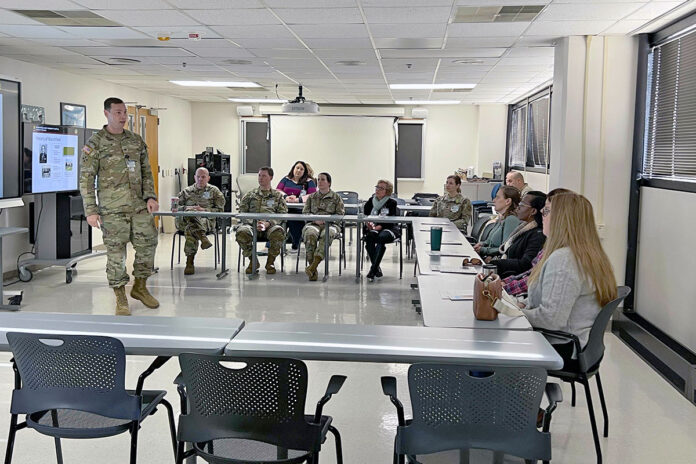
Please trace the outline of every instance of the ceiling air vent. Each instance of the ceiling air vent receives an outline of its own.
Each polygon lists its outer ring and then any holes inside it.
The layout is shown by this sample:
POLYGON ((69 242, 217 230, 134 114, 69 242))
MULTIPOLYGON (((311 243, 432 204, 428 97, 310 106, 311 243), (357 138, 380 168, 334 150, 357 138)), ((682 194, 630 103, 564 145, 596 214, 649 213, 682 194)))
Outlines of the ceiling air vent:
POLYGON ((453 23, 471 23, 494 22, 528 22, 533 20, 543 9, 545 5, 527 5, 525 6, 499 6, 473 7, 463 6, 458 8, 453 23))
POLYGON ((68 27, 72 26, 81 27, 90 26, 113 27, 122 25, 115 22, 111 21, 88 10, 67 10, 63 11, 59 10, 11 10, 16 13, 20 14, 33 20, 51 26, 64 26, 68 27))

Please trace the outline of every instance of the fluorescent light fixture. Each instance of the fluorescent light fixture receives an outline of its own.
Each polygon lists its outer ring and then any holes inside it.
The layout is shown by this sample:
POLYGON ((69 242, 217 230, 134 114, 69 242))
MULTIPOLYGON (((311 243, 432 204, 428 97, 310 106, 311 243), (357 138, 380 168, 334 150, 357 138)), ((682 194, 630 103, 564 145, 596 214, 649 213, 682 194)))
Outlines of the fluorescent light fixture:
POLYGON ((390 88, 396 90, 425 90, 448 89, 473 89, 477 84, 390 84, 390 88))
POLYGON ((258 84, 253 82, 243 82, 221 81, 182 81, 170 80, 171 83, 182 86, 197 87, 222 87, 245 88, 255 88, 262 87, 258 84))
POLYGON ((228 98, 228 100, 232 102, 245 103, 259 103, 276 104, 280 104, 287 103, 287 100, 277 99, 252 98, 251 98, 228 98))
POLYGON ((462 101, 454 100, 397 100, 394 104, 401 105, 449 105, 460 104, 462 101))

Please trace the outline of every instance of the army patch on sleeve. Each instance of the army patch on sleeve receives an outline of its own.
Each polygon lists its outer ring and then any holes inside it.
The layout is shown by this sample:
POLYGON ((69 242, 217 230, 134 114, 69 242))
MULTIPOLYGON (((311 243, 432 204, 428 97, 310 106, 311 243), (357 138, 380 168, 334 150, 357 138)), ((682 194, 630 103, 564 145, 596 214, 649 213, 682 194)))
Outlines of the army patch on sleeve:
POLYGON ((93 150, 90 146, 86 145, 85 145, 82 150, 84 154, 89 155, 93 150))

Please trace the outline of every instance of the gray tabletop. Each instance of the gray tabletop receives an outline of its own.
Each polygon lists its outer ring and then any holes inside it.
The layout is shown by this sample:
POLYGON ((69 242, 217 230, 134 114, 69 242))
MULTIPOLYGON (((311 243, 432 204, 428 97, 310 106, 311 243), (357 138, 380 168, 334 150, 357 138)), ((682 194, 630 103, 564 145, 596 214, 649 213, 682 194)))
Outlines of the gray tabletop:
POLYGON ((227 217, 231 218, 236 216, 236 213, 224 212, 195 211, 178 211, 174 212, 170 211, 158 211, 151 214, 158 216, 183 217, 206 217, 210 218, 227 217))
POLYGON ((465 236, 448 220, 440 218, 414 218, 413 225, 413 236, 418 264, 419 273, 423 275, 441 274, 441 271, 433 268, 434 266, 443 267, 447 269, 456 269, 461 268, 461 263, 464 255, 474 258, 479 257, 467 240, 465 236), (459 256, 437 256, 431 254, 430 239, 430 227, 442 227, 443 233, 441 251, 443 255, 450 254, 461 255, 459 256), (457 241, 460 245, 449 245, 444 243, 457 241), (442 224, 445 220, 447 224, 442 224))
POLYGON ((563 364, 562 359, 543 336, 539 332, 516 330, 483 330, 398 326, 381 326, 297 323, 251 323, 246 325, 224 350, 227 355, 292 357, 309 360, 406 363, 426 362, 463 363, 474 365, 536 366, 548 369, 560 369, 563 364))
POLYGON ((422 205, 397 205, 397 208, 402 211, 430 211, 432 208, 432 206, 422 205))
POLYGON ((473 313, 473 299, 454 301, 445 297, 452 294, 473 294, 474 275, 448 274, 440 275, 418 275, 418 285, 424 325, 430 327, 466 328, 477 329, 532 330, 531 325, 525 317, 511 317, 501 314, 496 321, 484 321, 476 320, 473 313))
POLYGON ((410 223, 414 221, 415 217, 391 216, 368 216, 360 217, 356 215, 323 215, 301 214, 292 213, 282 214, 256 213, 237 213, 236 217, 241 220, 247 219, 250 220, 256 219, 257 220, 271 219, 284 221, 287 220, 297 220, 309 222, 316 221, 343 222, 359 223, 368 222, 393 223, 410 223))
POLYGON ((69 335, 97 335, 117 338, 123 343, 127 354, 161 356, 175 356, 183 352, 222 353, 226 345, 244 325, 244 321, 238 319, 183 317, 131 317, 84 314, 44 313, 0 313, 0 350, 9 351, 6 332, 22 332, 69 335))

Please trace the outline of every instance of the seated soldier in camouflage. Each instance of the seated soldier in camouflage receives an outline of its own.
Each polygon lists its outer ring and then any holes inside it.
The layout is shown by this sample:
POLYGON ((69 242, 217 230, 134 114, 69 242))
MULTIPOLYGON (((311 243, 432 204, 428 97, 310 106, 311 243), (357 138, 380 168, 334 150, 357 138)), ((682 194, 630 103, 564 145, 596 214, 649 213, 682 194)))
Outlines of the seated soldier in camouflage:
MULTIPOLYGON (((345 209, 341 197, 330 189, 332 180, 330 174, 323 172, 318 175, 318 190, 307 198, 302 214, 325 215, 345 215, 345 209)), ((324 252, 325 226, 323 221, 308 222, 304 227, 302 233, 302 238, 305 243, 307 260, 310 264, 305 271, 311 281, 316 281, 318 277, 317 267, 324 258, 324 252)), ((339 225, 331 224, 329 228, 328 246, 331 246, 331 242, 339 233, 339 225)))
MULTIPOLYGON (((243 196, 239 208, 239 212, 256 213, 286 214, 288 210, 283 193, 271 187, 271 183, 273 176, 273 169, 269 167, 263 167, 259 169, 258 176, 259 187, 249 192, 243 196)), ((258 220, 257 225, 257 238, 262 239, 267 239, 270 244, 266 266, 267 274, 276 274, 274 263, 276 258, 280 253, 285 237, 285 231, 278 221, 270 219, 268 220, 258 220)), ((251 263, 253 234, 251 219, 239 226, 236 232, 236 240, 242 250, 243 255, 250 260, 249 265, 246 269, 246 274, 251 274, 252 270, 252 261, 251 263)), ((256 267, 257 273, 259 266, 258 261, 256 267)))
MULTIPOLYGON (((179 192, 178 211, 199 211, 220 212, 224 210, 225 199, 221 191, 215 186, 208 183, 210 179, 209 171, 205 167, 201 167, 196 170, 194 178, 195 183, 179 192)), ((185 253, 187 260, 184 275, 191 275, 195 273, 194 261, 198 248, 199 239, 201 249, 209 249, 212 245, 205 234, 215 230, 215 219, 202 217, 176 217, 175 222, 176 228, 185 233, 185 253)))
POLYGON ((467 225, 472 216, 472 202, 461 194, 461 180, 459 176, 455 175, 451 175, 447 177, 445 188, 446 193, 436 199, 429 213, 429 217, 441 217, 449 219, 462 233, 466 235, 467 229, 467 225))

